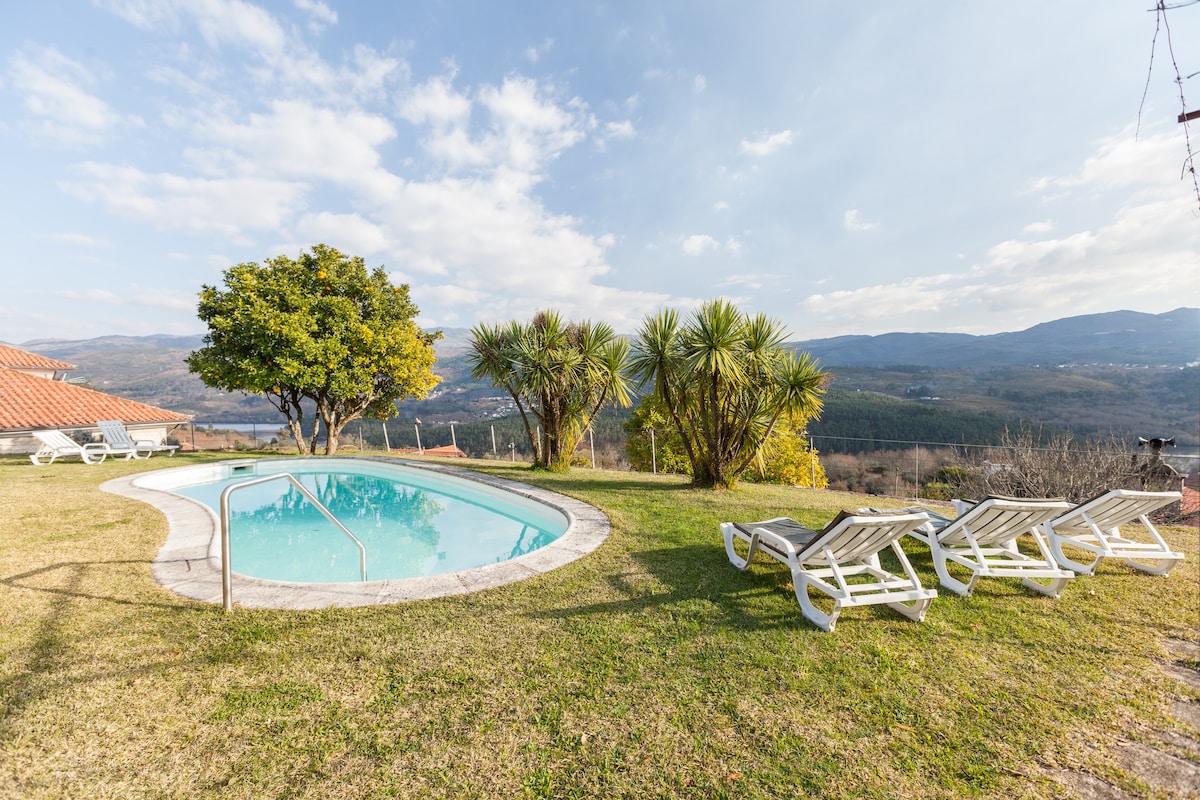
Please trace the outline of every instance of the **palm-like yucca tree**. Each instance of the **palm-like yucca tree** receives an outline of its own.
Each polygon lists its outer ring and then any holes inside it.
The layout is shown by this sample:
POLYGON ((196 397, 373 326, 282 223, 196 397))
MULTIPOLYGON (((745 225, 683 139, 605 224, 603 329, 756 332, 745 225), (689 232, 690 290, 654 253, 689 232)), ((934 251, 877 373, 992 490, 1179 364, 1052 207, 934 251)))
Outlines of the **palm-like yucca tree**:
POLYGON ((781 324, 761 314, 746 316, 725 299, 706 302, 684 326, 674 310, 664 310, 643 320, 631 362, 633 379, 652 385, 680 436, 692 466, 693 482, 698 486, 732 488, 741 473, 762 454, 763 447, 779 422, 811 419, 819 415, 827 377, 808 353, 795 353, 783 347, 786 334, 781 324))
POLYGON ((625 367, 629 351, 628 342, 617 337, 609 324, 585 321, 570 324, 554 311, 542 311, 526 325, 515 321, 497 325, 480 324, 472 328, 473 339, 468 359, 474 378, 485 378, 504 388, 515 402, 535 456, 535 465, 560 471, 569 468, 571 455, 604 405, 629 406, 631 399, 625 367))

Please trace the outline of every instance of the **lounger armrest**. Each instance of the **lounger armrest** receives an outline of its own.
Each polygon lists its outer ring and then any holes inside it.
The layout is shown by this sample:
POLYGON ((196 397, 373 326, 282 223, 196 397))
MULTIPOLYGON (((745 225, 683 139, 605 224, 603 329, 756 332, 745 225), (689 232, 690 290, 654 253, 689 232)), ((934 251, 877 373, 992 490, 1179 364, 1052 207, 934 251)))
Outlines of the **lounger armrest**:
POLYGON ((765 528, 759 527, 752 527, 752 535, 757 535, 760 541, 780 551, 794 555, 799 552, 799 548, 790 540, 765 528))

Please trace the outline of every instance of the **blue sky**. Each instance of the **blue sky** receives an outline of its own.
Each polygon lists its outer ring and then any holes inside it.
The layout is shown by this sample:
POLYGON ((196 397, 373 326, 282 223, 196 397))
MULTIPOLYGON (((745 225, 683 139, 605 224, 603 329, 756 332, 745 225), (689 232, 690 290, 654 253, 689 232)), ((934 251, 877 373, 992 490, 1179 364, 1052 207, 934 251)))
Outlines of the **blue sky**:
MULTIPOLYGON (((942 2, 436 2, 372 3, 215 0, 67 0, 7 7, 0 31, 0 165, 7 190, 0 199, 5 245, 0 341, 204 331, 193 311, 200 285, 220 283, 223 268, 327 243, 384 267, 411 289, 425 326, 457 327, 526 317, 543 307, 633 332, 645 314, 721 296, 783 320, 796 339, 896 331, 1004 332, 1061 317, 1125 309, 1156 313, 1200 302, 1200 200, 1180 171, 1187 155, 1175 74, 1162 30, 1147 83, 1156 19, 1145 0, 942 2)), ((1175 59, 1183 76, 1200 70, 1200 5, 1167 12, 1175 59)), ((1189 109, 1200 108, 1200 75, 1182 82, 1189 109)))

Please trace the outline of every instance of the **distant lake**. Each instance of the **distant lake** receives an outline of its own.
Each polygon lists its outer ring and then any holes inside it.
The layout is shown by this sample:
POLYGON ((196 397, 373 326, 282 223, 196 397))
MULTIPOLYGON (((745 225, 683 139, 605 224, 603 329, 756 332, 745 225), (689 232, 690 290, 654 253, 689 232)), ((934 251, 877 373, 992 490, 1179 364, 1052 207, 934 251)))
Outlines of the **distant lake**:
POLYGON ((254 435, 260 438, 271 438, 282 428, 286 428, 285 424, 263 422, 259 423, 208 421, 190 423, 198 430, 207 430, 211 424, 213 431, 222 430, 231 430, 241 433, 254 435))

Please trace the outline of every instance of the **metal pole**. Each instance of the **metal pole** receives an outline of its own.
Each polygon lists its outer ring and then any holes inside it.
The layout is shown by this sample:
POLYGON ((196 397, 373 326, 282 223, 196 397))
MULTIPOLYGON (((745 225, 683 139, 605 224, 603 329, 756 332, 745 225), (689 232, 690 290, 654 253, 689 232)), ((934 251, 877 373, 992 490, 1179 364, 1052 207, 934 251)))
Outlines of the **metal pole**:
POLYGON ((258 442, 256 430, 256 424, 252 422, 252 437, 254 449, 257 449, 258 445, 258 442))
POLYGON ((511 459, 515 464, 515 443, 511 441, 509 446, 511 455, 511 459))
POLYGON ((809 437, 809 441, 811 474, 811 484, 812 488, 817 488, 815 476, 815 466, 816 462, 815 455, 815 451, 813 447, 813 441, 812 437, 809 437))
POLYGON ((452 443, 454 451, 453 457, 457 458, 458 450, 456 440, 454 424, 456 423, 451 422, 450 424, 452 436, 452 443))
POLYGON ((390 443, 388 436, 386 425, 386 422, 383 422, 382 425, 385 442, 385 448, 389 453, 391 452, 390 443))
POLYGON ((653 428, 651 430, 652 460, 652 473, 657 474, 656 459, 656 447, 655 432, 653 428))
POLYGON ((917 498, 919 499, 921 495, 920 473, 919 466, 920 459, 919 450, 919 443, 914 443, 915 457, 915 492, 917 498))
POLYGON ((491 434, 493 453, 494 457, 498 455, 497 451, 497 447, 494 426, 494 424, 490 426, 491 430, 491 434))
POLYGON ((414 429, 416 432, 417 445, 418 453, 423 456, 423 450, 419 434, 419 423, 416 424, 414 424, 414 429))
POLYGON ((592 429, 589 428, 588 432, 589 436, 590 443, 591 457, 592 469, 595 469, 595 459, 594 438, 592 429))

